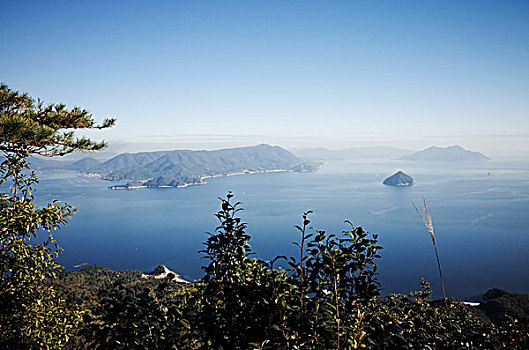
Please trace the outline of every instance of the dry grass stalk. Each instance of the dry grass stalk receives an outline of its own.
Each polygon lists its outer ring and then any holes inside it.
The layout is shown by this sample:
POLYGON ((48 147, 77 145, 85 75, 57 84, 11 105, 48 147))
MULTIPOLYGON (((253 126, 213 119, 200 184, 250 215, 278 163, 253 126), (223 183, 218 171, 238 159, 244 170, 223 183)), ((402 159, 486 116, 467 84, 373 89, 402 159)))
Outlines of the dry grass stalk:
POLYGON ((431 216, 428 210, 427 203, 425 199, 423 199, 423 206, 422 210, 419 210, 414 203, 412 203, 414 208, 424 224, 424 225, 432 240, 435 252, 440 278, 445 305, 448 311, 448 306, 443 277, 439 258, 436 243, 434 229, 431 216))

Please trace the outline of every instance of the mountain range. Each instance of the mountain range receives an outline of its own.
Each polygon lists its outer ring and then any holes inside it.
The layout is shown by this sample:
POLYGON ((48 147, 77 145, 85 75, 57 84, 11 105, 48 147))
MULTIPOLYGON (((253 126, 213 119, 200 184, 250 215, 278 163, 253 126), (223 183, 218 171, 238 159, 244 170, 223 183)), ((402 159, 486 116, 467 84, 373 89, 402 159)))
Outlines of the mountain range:
POLYGON ((335 150, 318 147, 319 148, 308 148, 292 149, 292 153, 301 158, 311 160, 324 160, 370 158, 385 158, 389 159, 411 154, 412 150, 398 148, 387 146, 376 146, 372 147, 359 147, 335 150))
POLYGON ((406 160, 419 161, 465 161, 486 160, 491 159, 481 153, 467 150, 462 147, 458 145, 453 146, 445 147, 439 147, 433 146, 425 149, 425 150, 413 153, 413 154, 402 156, 398 159, 406 160))
POLYGON ((255 146, 224 149, 209 151, 203 150, 199 151, 183 150, 131 153, 124 153, 84 171, 86 175, 98 176, 105 180, 120 181, 138 181, 149 187, 170 186, 174 187, 202 183, 204 178, 233 174, 254 173, 276 171, 313 171, 317 170, 317 164, 304 162, 282 147, 262 144, 255 146))
MULTIPOLYGON (((39 156, 31 156, 29 160, 32 169, 39 169, 43 170, 56 169, 64 169, 81 171, 85 171, 91 168, 98 166, 102 162, 91 157, 87 157, 77 160, 63 160, 51 159, 47 157, 39 156)), ((0 161, 3 161, 4 157, 0 157, 0 161)))
POLYGON ((293 151, 296 155, 281 147, 263 144, 255 146, 223 149, 208 151, 179 150, 131 153, 123 153, 103 162, 93 158, 87 157, 76 161, 70 160, 55 160, 43 157, 31 157, 30 161, 34 169, 66 169, 78 171, 87 176, 99 177, 105 180, 136 182, 148 187, 171 186, 173 187, 204 183, 204 179, 223 175, 280 171, 290 171, 305 172, 317 170, 321 163, 314 161, 323 160, 365 158, 380 158, 419 161, 464 161, 485 160, 490 158, 480 153, 467 150, 460 146, 440 147, 433 146, 418 152, 386 146, 354 148, 339 150, 331 150, 323 148, 297 149, 293 151))

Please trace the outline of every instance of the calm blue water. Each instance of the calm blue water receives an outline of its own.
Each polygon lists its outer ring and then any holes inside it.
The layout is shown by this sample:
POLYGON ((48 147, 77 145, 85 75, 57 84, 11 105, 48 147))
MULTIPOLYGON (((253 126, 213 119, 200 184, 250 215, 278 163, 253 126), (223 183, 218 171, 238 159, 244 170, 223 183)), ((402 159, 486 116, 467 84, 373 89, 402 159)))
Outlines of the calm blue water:
POLYGON ((207 231, 213 231, 218 223, 214 215, 220 206, 217 198, 231 190, 243 204, 242 219, 247 222, 253 248, 265 259, 280 254, 298 254, 291 242, 299 238, 295 225, 300 224, 302 212, 313 209, 312 226, 330 231, 340 231, 348 227, 342 222, 347 219, 371 232, 380 234, 380 242, 384 247, 379 271, 384 293, 407 292, 417 288, 420 276, 430 280, 439 296, 438 274, 431 241, 412 206, 412 201, 421 206, 423 197, 427 198, 433 219, 441 262, 445 276, 447 292, 450 296, 467 297, 480 294, 493 286, 529 294, 529 164, 489 162, 459 164, 433 163, 429 164, 398 161, 372 162, 336 162, 328 162, 321 171, 314 173, 282 173, 238 176, 210 179, 207 185, 178 189, 144 189, 128 191, 113 191, 106 188, 114 183, 79 177, 74 173, 42 173, 36 194, 40 204, 57 198, 80 209, 70 220, 69 225, 55 235, 64 251, 59 261, 69 269, 80 263, 97 264, 116 269, 135 269, 149 271, 158 264, 165 264, 189 279, 200 278, 203 261, 199 253, 207 231), (382 179, 401 169, 415 178, 417 184, 410 188, 395 188, 382 185, 382 179))

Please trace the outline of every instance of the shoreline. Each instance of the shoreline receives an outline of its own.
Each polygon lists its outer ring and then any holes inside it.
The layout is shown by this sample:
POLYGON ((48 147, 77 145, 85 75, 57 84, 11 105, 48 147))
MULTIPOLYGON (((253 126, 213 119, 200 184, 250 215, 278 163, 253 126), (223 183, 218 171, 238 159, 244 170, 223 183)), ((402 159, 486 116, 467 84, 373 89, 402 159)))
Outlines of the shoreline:
MULTIPOLYGON (((272 173, 276 173, 293 172, 293 170, 283 169, 272 169, 268 170, 264 170, 260 171, 248 170, 241 171, 224 174, 206 175, 199 177, 200 182, 185 183, 174 186, 168 185, 158 185, 154 186, 142 185, 145 183, 153 179, 141 180, 134 180, 130 179, 118 180, 120 182, 138 182, 142 184, 137 185, 128 185, 130 184, 108 186, 108 189, 113 190, 133 190, 147 188, 185 188, 190 186, 194 186, 207 184, 206 179, 213 178, 232 176, 247 175, 257 174, 272 173)), ((101 174, 95 173, 85 173, 81 172, 78 176, 99 179, 107 181, 117 181, 111 179, 105 178, 105 176, 101 174)))

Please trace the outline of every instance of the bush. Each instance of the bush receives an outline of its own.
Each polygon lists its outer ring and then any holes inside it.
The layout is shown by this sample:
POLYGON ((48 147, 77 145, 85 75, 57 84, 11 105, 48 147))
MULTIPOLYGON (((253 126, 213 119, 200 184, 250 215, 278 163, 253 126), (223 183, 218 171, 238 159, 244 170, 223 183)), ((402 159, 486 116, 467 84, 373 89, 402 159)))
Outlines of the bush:
POLYGON ((238 202, 232 203, 233 194, 228 193, 227 199, 221 199, 221 209, 216 215, 220 223, 215 232, 210 234, 202 251, 209 263, 203 267, 205 276, 191 285, 178 285, 168 280, 157 287, 141 288, 143 282, 132 288, 119 283, 106 291, 98 307, 94 309, 89 332, 85 330, 86 342, 91 348, 148 349, 353 349, 361 348, 376 349, 526 349, 528 344, 528 324, 505 316, 502 322, 495 322, 476 316, 474 309, 456 300, 448 300, 448 308, 442 300, 431 300, 432 291, 429 282, 421 281, 421 289, 408 295, 396 294, 379 298, 380 285, 376 277, 378 253, 380 249, 377 236, 347 222, 350 228, 339 235, 309 228, 309 211, 303 215, 302 225, 297 227, 300 234, 298 258, 277 256, 272 262, 257 259, 249 243, 251 237, 246 232, 246 224, 236 215, 242 210, 238 202), (273 266, 281 261, 286 268, 273 266))

